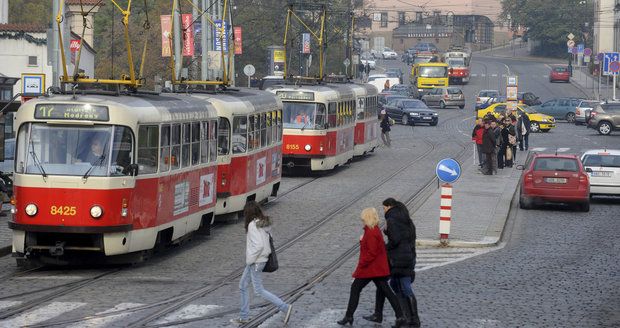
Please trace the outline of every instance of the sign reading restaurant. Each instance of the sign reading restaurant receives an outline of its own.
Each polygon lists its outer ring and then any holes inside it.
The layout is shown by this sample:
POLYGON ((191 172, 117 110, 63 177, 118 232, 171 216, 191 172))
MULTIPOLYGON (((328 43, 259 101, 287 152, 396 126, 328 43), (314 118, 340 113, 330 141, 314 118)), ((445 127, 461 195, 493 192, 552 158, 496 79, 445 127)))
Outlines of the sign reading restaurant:
POLYGON ((408 33, 403 35, 403 36, 399 35, 395 35, 395 37, 399 37, 418 38, 448 38, 452 37, 452 33, 440 32, 441 33, 429 32, 424 32, 422 33, 408 33))

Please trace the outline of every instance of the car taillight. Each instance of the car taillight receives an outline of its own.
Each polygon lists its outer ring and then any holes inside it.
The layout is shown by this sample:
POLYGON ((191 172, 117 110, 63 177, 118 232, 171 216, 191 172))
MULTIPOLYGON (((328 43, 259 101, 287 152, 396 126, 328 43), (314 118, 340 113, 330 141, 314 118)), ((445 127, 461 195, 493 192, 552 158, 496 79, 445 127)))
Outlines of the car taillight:
POLYGON ((576 108, 576 115, 581 115, 581 112, 579 108, 576 108))
POLYGON ((529 182, 533 181, 533 174, 531 173, 529 173, 525 175, 525 182, 529 182))
POLYGON ((597 112, 590 112, 590 117, 593 117, 597 115, 597 112))
POLYGON ((444 99, 447 99, 445 100, 449 99, 450 96, 448 95, 444 95, 444 99))
POLYGON ((579 177, 579 181, 581 184, 586 183, 586 184, 588 183, 588 179, 589 179, 587 175, 581 174, 579 177))

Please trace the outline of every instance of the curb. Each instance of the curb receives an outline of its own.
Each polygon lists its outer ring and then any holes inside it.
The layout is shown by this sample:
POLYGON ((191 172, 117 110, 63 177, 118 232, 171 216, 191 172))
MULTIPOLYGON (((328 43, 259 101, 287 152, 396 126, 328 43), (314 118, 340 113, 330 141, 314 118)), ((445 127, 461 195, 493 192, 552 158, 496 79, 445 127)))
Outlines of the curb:
POLYGON ((0 249, 0 257, 2 257, 8 255, 12 253, 12 245, 7 245, 9 246, 1 246, 0 249))
MULTIPOLYGON (((578 89, 585 95, 589 98, 592 97, 593 97, 593 92, 590 92, 585 88, 573 77, 571 77, 570 80, 572 85, 576 87, 578 89)), ((587 75, 586 78, 589 78, 587 75)))

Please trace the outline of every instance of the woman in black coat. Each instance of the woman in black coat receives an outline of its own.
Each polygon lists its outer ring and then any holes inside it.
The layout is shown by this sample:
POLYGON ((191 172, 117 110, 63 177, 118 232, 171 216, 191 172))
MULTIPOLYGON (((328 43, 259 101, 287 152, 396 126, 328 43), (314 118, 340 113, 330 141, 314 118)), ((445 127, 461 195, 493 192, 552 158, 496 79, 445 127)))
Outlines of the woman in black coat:
MULTIPOLYGON (((383 201, 386 223, 386 228, 383 232, 387 235, 388 241, 386 246, 390 271, 390 285, 402 304, 408 323, 412 327, 420 327, 420 322, 417 309, 417 302, 411 286, 415 278, 415 271, 416 253, 415 249, 416 235, 415 226, 409 215, 409 211, 403 203, 391 198, 389 198, 383 201)), ((385 301, 385 295, 377 288, 376 295, 375 311, 372 315, 363 317, 367 320, 380 323, 383 319, 382 314, 383 308, 385 301)))

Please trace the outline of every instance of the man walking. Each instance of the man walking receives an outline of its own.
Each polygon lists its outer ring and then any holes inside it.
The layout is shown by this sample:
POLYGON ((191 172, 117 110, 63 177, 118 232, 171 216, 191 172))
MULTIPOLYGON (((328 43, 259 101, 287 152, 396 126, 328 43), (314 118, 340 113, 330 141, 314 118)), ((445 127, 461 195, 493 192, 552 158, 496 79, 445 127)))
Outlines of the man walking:
POLYGON ((484 166, 481 172, 485 175, 492 175, 492 167, 493 155, 495 150, 496 144, 494 133, 490 126, 490 121, 485 119, 484 124, 484 130, 482 140, 482 151, 484 155, 484 166))
POLYGON ((529 146, 529 136, 531 128, 531 122, 528 116, 524 111, 520 111, 520 114, 517 125, 517 130, 519 137, 519 150, 521 151, 528 150, 529 146))

